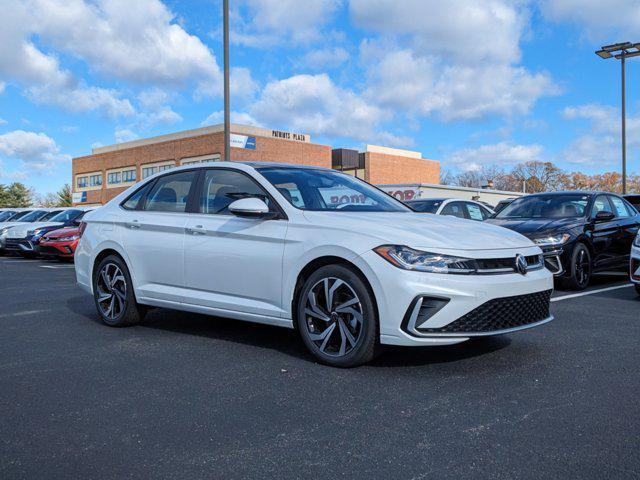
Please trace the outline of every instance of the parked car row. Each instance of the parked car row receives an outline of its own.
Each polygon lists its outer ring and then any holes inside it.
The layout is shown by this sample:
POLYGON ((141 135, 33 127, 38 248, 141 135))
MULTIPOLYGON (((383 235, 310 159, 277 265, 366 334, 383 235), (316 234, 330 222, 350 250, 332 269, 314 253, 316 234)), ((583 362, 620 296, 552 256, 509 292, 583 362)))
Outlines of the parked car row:
POLYGON ((416 211, 483 221, 513 230, 529 238, 543 250, 545 265, 565 288, 581 290, 588 286, 593 273, 612 270, 626 270, 629 265, 632 245, 640 228, 640 215, 629 200, 640 196, 623 197, 613 193, 572 191, 533 194, 509 200, 497 213, 488 214, 489 209, 476 202, 456 199, 416 199, 405 203, 416 211))
POLYGON ((7 209, 0 212, 0 236, 0 254, 11 253, 17 253, 24 257, 48 256, 63 259, 73 258, 76 246, 81 233, 81 218, 94 207, 74 207, 70 208, 63 208, 7 209))
POLYGON ((143 319, 149 307, 162 307, 296 329, 304 345, 321 363, 348 368, 372 360, 381 345, 453 345, 476 337, 506 334, 542 325, 553 319, 550 308, 554 274, 575 288, 584 288, 595 271, 631 265, 631 279, 640 286, 640 215, 628 201, 615 194, 595 192, 562 192, 531 195, 514 200, 497 214, 479 202, 444 199, 412 202, 414 206, 440 215, 424 215, 354 176, 323 168, 263 163, 224 163, 192 165, 158 173, 125 190, 100 209, 31 210, 0 224, 3 249, 29 256, 39 254, 74 255, 77 284, 93 296, 97 314, 105 325, 120 327, 136 324, 143 319))

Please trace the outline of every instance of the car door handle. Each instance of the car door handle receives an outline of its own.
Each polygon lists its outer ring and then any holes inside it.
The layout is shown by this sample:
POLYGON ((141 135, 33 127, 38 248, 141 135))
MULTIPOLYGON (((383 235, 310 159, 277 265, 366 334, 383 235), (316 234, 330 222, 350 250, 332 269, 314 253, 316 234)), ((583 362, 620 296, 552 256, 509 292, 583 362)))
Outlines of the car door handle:
POLYGON ((133 220, 132 222, 128 223, 126 223, 127 228, 134 229, 140 229, 141 227, 141 226, 138 221, 139 220, 133 220))
POLYGON ((186 228, 187 233, 194 235, 205 235, 206 233, 206 229, 201 225, 197 225, 197 226, 186 228))

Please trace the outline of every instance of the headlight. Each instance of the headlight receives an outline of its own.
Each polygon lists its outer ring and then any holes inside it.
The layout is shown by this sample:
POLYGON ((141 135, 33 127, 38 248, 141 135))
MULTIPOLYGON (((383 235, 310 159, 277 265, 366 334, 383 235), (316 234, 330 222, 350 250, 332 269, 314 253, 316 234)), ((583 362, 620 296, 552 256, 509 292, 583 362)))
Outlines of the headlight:
POLYGON ((535 243, 539 246, 561 245, 565 243, 570 239, 570 235, 566 233, 565 234, 553 235, 546 236, 533 239, 534 243, 535 243))
POLYGON ((639 247, 640 247, 640 232, 639 232, 634 241, 633 245, 639 247))
POLYGON ((6 227, 1 229, 0 230, 0 236, 6 236, 8 231, 9 231, 10 227, 6 227))
POLYGON ((457 273, 459 274, 472 273, 476 270, 473 266, 474 261, 469 259, 458 257, 416 250, 406 246, 392 245, 383 245, 374 249, 374 251, 395 266, 407 270, 411 270, 434 273, 457 273))
POLYGON ((64 242, 67 241, 72 241, 76 240, 80 238, 80 237, 76 235, 74 236, 70 236, 58 238, 56 241, 64 242))

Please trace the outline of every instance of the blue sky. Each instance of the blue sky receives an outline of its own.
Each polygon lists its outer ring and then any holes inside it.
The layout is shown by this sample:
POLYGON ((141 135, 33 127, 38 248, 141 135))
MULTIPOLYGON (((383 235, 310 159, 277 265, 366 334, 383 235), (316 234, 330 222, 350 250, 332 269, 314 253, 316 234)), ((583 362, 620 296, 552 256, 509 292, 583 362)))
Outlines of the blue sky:
MULTIPOLYGON (((424 157, 440 160, 444 169, 459 171, 490 165, 507 167, 526 160, 550 160, 569 170, 593 173, 619 168, 620 63, 600 60, 593 52, 603 44, 625 41, 640 41, 640 1, 623 0, 449 0, 231 0, 233 121, 312 134, 312 141, 340 147, 360 148, 367 143, 419 150, 424 157)), ((2 0, 0 20, 0 184, 20 180, 44 194, 70 182, 71 157, 89 154, 92 147, 197 127, 222 121, 221 1, 99 0, 2 0)), ((640 119, 640 58, 628 61, 628 139, 629 171, 640 172, 640 119)))

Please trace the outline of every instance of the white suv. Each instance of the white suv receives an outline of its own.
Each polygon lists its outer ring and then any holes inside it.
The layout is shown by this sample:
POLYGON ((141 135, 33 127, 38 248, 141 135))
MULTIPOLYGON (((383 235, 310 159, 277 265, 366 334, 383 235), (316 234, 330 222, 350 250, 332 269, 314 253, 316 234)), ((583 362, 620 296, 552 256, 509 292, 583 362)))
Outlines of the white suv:
POLYGON ((277 164, 218 163, 179 168, 159 173, 124 192, 84 219, 87 225, 75 254, 77 282, 93 295, 100 318, 110 326, 133 325, 142 319, 147 306, 164 307, 298 329, 305 346, 322 362, 337 366, 354 366, 371 360, 380 344, 407 345, 452 345, 473 337, 506 333, 550 322, 549 304, 553 277, 543 266, 540 248, 518 233, 496 226, 449 217, 420 215, 371 185, 335 170, 277 164))

